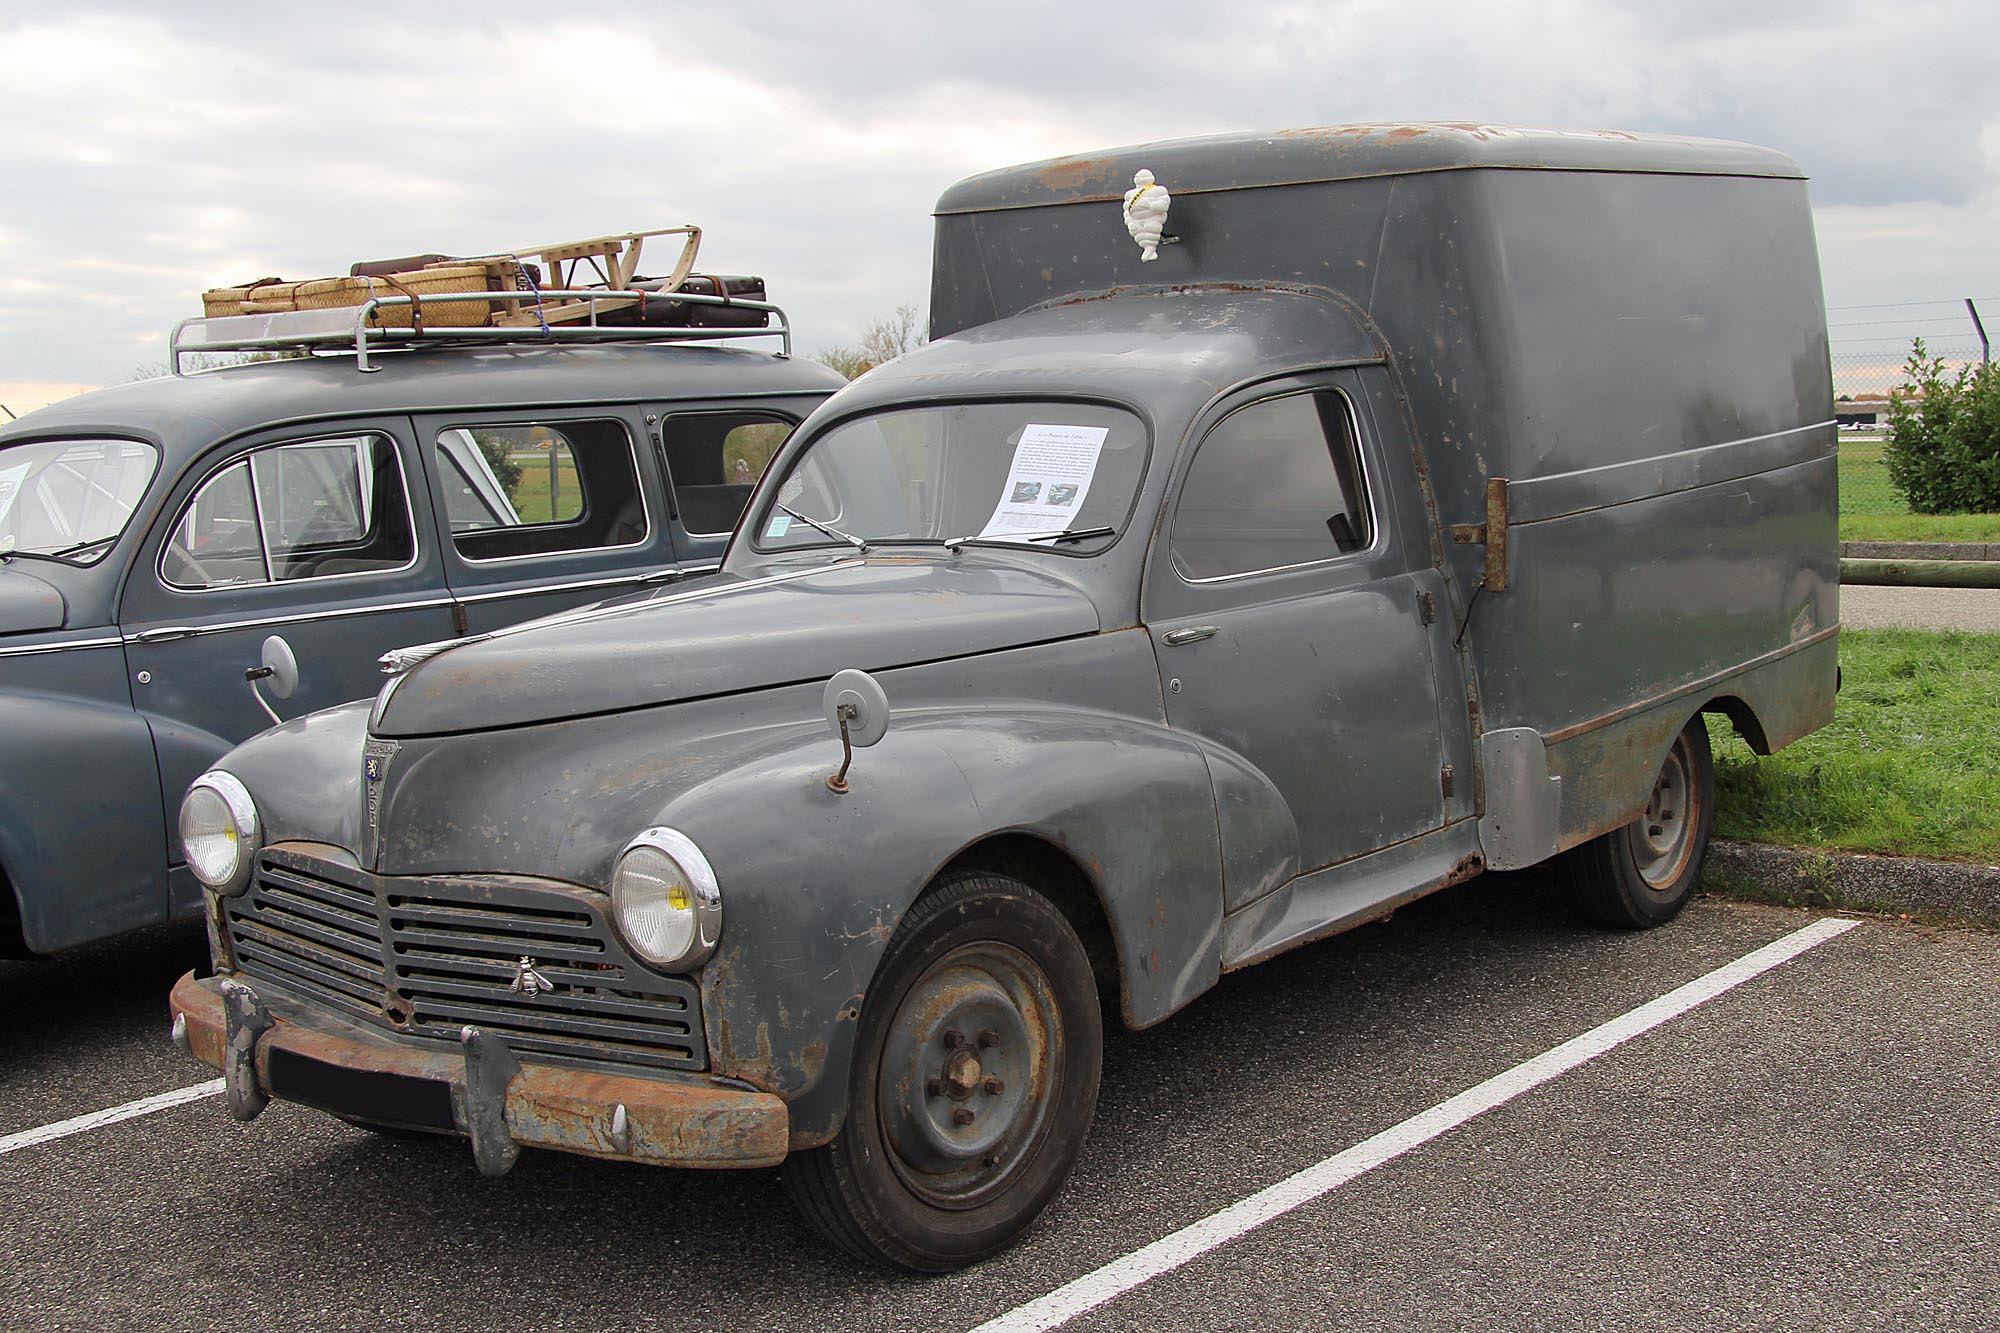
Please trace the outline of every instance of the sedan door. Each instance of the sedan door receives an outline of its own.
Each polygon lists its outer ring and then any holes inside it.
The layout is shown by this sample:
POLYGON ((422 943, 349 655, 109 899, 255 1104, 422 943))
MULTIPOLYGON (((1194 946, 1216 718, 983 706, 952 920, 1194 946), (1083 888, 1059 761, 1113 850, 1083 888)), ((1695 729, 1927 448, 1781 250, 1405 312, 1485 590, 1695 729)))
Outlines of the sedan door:
POLYGON ((415 418, 415 431, 429 468, 435 506, 448 533, 442 545, 447 578, 459 605, 459 633, 481 633, 681 576, 661 473, 650 449, 643 449, 633 406, 443 413, 415 418))
POLYGON ((690 574, 711 572, 719 563, 753 490, 775 453, 819 398, 752 403, 730 402, 668 404, 649 409, 648 423, 656 422, 652 438, 669 481, 668 501, 680 560, 690 574))
POLYGON ((282 635, 299 662, 298 692, 276 706, 284 718, 374 695, 382 683, 377 657, 393 647, 447 637, 453 626, 429 499, 419 481, 407 420, 372 418, 253 438, 207 456, 183 478, 142 546, 122 595, 121 620, 135 704, 150 726, 159 760, 169 862, 182 860, 173 826, 186 787, 226 749, 272 724, 245 682, 245 670, 258 665, 267 636, 282 635))

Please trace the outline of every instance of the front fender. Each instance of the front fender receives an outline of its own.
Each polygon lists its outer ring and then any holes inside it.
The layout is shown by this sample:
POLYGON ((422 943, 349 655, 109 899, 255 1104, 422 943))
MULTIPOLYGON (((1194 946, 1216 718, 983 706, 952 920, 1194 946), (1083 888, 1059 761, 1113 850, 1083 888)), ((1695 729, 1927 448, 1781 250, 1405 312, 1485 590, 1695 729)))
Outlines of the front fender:
POLYGON ((1219 974, 1220 882, 1215 810, 1206 765, 1194 745, 1159 726, 1072 710, 1017 708, 903 715, 881 745, 856 753, 846 796, 836 796, 824 785, 837 754, 824 735, 687 792, 662 811, 661 821, 686 833, 702 847, 717 871, 726 910, 722 947, 703 971, 704 1016, 716 1072, 783 1095, 791 1105, 794 1148, 821 1143, 838 1131, 844 1111, 856 1021, 897 922, 942 868, 995 834, 1029 834, 1066 853, 1095 888, 1116 946, 1125 1017, 1136 1026, 1158 1021, 1212 985, 1219 974))
POLYGON ((125 703, 100 702, 26 690, 10 690, 0 700, 0 810, 0 865, 16 896, 24 941, 30 951, 42 954, 163 920, 168 916, 165 827, 152 741, 146 723, 125 703))

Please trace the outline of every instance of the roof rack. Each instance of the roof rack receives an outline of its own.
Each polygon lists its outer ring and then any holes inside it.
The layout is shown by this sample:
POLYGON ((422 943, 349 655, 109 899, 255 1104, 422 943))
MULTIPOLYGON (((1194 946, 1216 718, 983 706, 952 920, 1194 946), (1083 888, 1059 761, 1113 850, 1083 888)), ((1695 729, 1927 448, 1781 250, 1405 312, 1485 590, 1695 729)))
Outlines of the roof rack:
POLYGON ((360 372, 380 370, 370 359, 371 349, 417 345, 510 342, 576 343, 646 341, 683 342, 765 337, 781 339, 780 359, 792 356, 791 328, 782 308, 768 302, 693 292, 596 287, 449 293, 431 300, 461 306, 478 302, 505 303, 538 312, 551 297, 584 308, 583 322, 533 325, 440 325, 424 321, 422 295, 372 297, 357 305, 277 313, 193 317, 177 323, 169 345, 173 374, 183 376, 182 357, 196 352, 289 350, 298 352, 352 347, 360 372), (758 327, 700 327, 643 323, 648 302, 726 307, 766 313, 774 322, 758 327), (410 327, 389 327, 377 322, 377 311, 410 306, 410 327), (598 324, 599 311, 627 313, 636 304, 642 323, 598 324))

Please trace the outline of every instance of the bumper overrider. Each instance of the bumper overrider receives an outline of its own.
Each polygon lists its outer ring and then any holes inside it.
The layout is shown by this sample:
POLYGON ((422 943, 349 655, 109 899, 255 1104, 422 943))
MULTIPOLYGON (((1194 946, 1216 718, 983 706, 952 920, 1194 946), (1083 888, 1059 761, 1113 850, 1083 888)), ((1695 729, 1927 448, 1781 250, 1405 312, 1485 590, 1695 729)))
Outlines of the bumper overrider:
POLYGON ((581 1069, 518 1054, 494 1033, 467 1025, 456 1042, 411 1040, 362 1027, 287 997, 281 989, 236 974, 199 978, 192 971, 175 984, 170 1000, 175 1040, 190 1054, 224 1074, 228 1111, 239 1120, 254 1119, 274 1096, 371 1124, 465 1135, 481 1172, 496 1176, 510 1169, 524 1144, 603 1158, 682 1167, 739 1168, 775 1165, 786 1156, 790 1121, 784 1101, 768 1093, 719 1085, 699 1075, 660 1071, 638 1076, 581 1069))

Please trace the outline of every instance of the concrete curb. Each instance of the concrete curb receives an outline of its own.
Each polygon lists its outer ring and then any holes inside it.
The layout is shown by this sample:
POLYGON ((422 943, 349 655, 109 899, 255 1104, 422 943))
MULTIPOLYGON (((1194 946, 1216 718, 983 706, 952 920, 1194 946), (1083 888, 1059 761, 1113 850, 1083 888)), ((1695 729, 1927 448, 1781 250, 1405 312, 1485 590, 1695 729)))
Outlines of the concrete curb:
POLYGON ((1898 560, 1945 560, 2000 561, 2000 544, 1987 543, 1880 541, 1841 541, 1840 556, 1845 559, 1898 560))
POLYGON ((1729 896, 1800 906, 1819 906, 1914 916, 1929 919, 2000 927, 2000 867, 1914 858, 1907 858, 1718 840, 1711 843, 1702 879, 1703 889, 1729 896))

